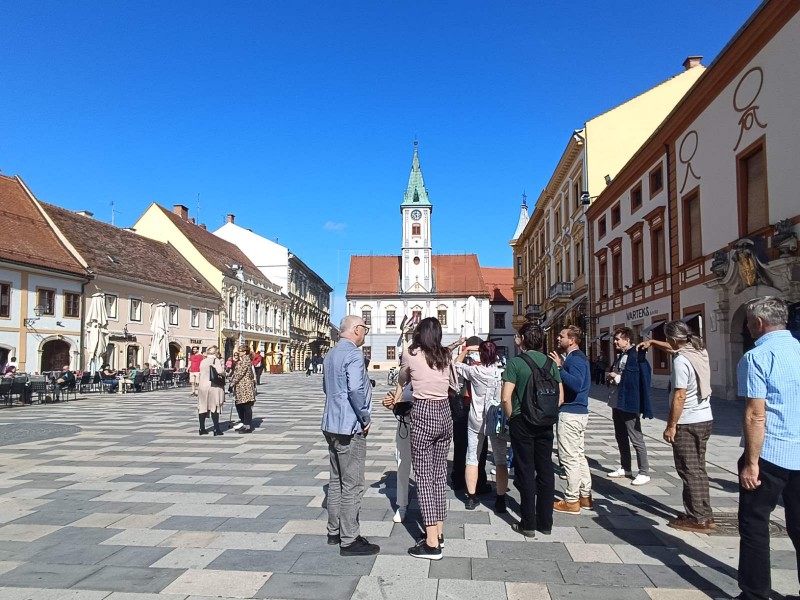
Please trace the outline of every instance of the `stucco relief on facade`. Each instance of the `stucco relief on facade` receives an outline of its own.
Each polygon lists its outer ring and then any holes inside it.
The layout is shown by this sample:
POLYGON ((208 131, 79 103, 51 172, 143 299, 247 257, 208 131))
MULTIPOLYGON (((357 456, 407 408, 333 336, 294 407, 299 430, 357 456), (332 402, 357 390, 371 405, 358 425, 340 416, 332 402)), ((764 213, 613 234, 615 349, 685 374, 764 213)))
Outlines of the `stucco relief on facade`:
POLYGON ((698 182, 702 178, 694 170, 692 163, 699 147, 699 135, 696 130, 691 130, 686 133, 681 141, 679 148, 678 157, 679 161, 685 166, 685 171, 684 178, 680 193, 683 193, 686 188, 690 173, 698 182))
POLYGON ((735 89, 733 97, 733 107, 736 112, 741 114, 738 123, 740 129, 738 139, 733 151, 737 151, 741 143, 745 131, 749 131, 754 125, 758 125, 761 129, 766 129, 768 124, 760 122, 757 111, 760 107, 756 103, 764 83, 764 73, 762 67, 753 67, 742 75, 735 89))

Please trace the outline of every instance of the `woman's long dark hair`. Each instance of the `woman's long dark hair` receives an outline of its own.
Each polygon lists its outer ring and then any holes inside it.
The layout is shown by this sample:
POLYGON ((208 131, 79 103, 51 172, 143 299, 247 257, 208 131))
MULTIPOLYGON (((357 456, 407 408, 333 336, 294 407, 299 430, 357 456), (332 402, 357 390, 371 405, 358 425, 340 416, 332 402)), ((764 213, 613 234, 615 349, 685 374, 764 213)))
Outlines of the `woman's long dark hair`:
POLYGON ((436 318, 431 317, 421 320, 415 331, 409 350, 413 351, 422 350, 429 368, 441 371, 445 370, 450 363, 450 352, 441 345, 442 333, 441 323, 436 318))

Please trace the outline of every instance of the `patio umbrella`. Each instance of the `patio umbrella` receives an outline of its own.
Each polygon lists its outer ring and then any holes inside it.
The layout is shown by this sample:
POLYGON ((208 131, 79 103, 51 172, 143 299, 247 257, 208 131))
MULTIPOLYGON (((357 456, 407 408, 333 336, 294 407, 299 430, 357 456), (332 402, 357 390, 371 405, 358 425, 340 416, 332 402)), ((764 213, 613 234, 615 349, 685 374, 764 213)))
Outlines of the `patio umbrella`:
POLYGON ((477 299, 473 296, 469 296, 465 305, 464 328, 464 337, 469 338, 478 334, 480 313, 477 299))
POLYGON ((152 313, 151 326, 152 336, 150 354, 151 362, 159 366, 163 366, 169 358, 169 348, 168 335, 169 329, 168 310, 165 303, 158 303, 152 313))
POLYGON ((108 319, 105 301, 105 295, 101 293, 92 294, 92 298, 87 312, 86 323, 86 348, 88 360, 88 368, 91 372, 99 369, 108 345, 109 336, 108 329, 108 319))

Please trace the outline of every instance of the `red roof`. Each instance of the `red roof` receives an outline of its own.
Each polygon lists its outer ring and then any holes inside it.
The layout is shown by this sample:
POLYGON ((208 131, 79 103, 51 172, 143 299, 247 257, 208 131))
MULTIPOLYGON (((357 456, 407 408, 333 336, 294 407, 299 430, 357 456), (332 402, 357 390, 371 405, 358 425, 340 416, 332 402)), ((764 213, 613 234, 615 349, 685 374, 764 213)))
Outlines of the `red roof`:
MULTIPOLYGON (((346 297, 400 296, 399 288, 401 263, 401 256, 368 256, 352 255, 351 260, 346 297)), ((485 297, 489 296, 481 271, 477 255, 472 254, 462 255, 433 255, 432 262, 435 296, 476 296, 485 297)))
POLYGON ((0 258, 9 261, 72 274, 81 275, 88 278, 87 272, 61 242, 30 196, 20 178, 0 175, 0 222, 2 222, 3 235, 0 235, 0 258))
POLYGON ((250 277, 263 284, 274 285, 247 256, 238 246, 219 237, 200 226, 185 220, 178 215, 162 206, 155 205, 170 219, 208 262, 221 272, 230 274, 232 265, 241 264, 244 272, 250 277))
POLYGON ((513 268, 481 267, 483 278, 490 295, 490 302, 495 303, 513 303, 513 268))

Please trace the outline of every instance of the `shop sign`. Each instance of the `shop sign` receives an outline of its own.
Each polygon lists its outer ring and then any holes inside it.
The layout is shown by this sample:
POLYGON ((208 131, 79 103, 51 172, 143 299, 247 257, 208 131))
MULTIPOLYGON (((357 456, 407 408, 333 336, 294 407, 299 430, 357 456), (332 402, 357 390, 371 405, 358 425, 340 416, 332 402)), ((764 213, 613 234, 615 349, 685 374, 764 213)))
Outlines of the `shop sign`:
POLYGON ((201 345, 203 342, 203 340, 199 339, 190 339, 190 344, 193 345, 201 345))
POLYGON ((648 305, 644 306, 635 308, 626 311, 626 320, 631 321, 635 320, 642 319, 649 316, 658 315, 660 311, 656 308, 653 308, 648 305))

